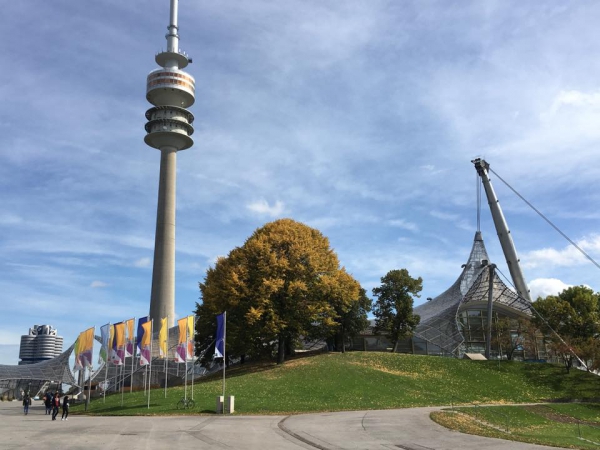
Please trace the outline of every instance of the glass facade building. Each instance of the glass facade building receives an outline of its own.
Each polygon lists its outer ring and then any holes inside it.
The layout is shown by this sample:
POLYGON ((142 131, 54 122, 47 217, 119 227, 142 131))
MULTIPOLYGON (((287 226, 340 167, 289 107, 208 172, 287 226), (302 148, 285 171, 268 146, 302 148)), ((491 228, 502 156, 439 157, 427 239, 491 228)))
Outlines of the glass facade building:
MULTIPOLYGON (((519 296, 503 282, 495 271, 491 272, 489 258, 480 231, 477 230, 469 258, 457 280, 448 290, 424 304, 415 308, 414 312, 420 315, 421 321, 415 331, 413 341, 418 342, 419 354, 422 350, 423 343, 432 349, 434 353, 461 357, 466 353, 484 353, 486 345, 486 334, 488 324, 487 311, 491 283, 492 285, 492 357, 506 357, 502 350, 502 340, 497 335, 500 322, 508 329, 503 334, 509 333, 517 339, 519 323, 530 318, 533 312, 529 301, 519 296), (494 273, 493 278, 490 284, 490 273, 494 273)), ((513 341, 514 346, 519 347, 518 342, 513 341)))
MULTIPOLYGON (((463 357, 465 353, 485 353, 488 321, 487 314, 490 285, 490 262, 480 231, 477 230, 469 258, 462 268, 462 272, 453 285, 443 293, 427 302, 414 308, 414 312, 420 316, 420 323, 414 332, 413 337, 398 342, 397 352, 430 355, 463 357)), ((531 355, 525 355, 525 338, 522 324, 529 320, 533 312, 530 302, 519 296, 511 289, 493 272, 492 306, 493 305, 491 351, 491 358, 511 358, 516 357, 538 359, 544 356, 541 350, 531 355)), ((353 339, 352 348, 356 350, 391 350, 392 345, 385 337, 374 335, 370 329, 353 339)), ((535 343, 532 347, 543 348, 543 344, 537 345, 542 336, 534 336, 535 343)))

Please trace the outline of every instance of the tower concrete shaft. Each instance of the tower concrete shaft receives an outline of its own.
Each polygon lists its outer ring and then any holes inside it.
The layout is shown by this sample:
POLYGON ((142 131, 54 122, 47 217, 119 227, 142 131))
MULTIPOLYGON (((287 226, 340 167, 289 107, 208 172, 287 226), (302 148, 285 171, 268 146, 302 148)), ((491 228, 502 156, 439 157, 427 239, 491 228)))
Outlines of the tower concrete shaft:
POLYGON ((151 71, 147 78, 146 98, 154 106, 146 112, 147 121, 145 128, 147 133, 144 139, 147 145, 160 150, 161 154, 159 188, 150 310, 150 318, 159 323, 160 319, 169 316, 169 326, 173 326, 175 314, 175 227, 176 205, 176 170, 177 152, 191 147, 193 143, 191 136, 194 131, 192 124, 195 117, 186 108, 192 106, 195 100, 195 81, 193 77, 182 70, 192 61, 179 48, 178 19, 178 0, 170 0, 170 20, 166 37, 167 41, 167 51, 159 52, 154 59, 161 68, 151 71))
POLYGON ((163 147, 161 151, 160 173, 158 199, 153 270, 150 310, 150 317, 156 319, 163 318, 168 316, 170 321, 174 320, 175 304, 175 244, 176 212, 176 171, 177 149, 173 147, 163 147))

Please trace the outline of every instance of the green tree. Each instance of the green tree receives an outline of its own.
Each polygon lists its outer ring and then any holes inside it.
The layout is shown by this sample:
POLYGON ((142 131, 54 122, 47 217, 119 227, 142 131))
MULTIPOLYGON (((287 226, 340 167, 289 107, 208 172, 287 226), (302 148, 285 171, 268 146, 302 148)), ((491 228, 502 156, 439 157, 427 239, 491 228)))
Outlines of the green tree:
POLYGON ((328 344, 333 344, 338 351, 345 352, 348 339, 353 337, 362 331, 366 329, 369 323, 368 318, 368 313, 372 308, 372 300, 366 295, 366 291, 359 285, 357 281, 342 268, 335 275, 324 281, 324 290, 323 295, 332 306, 335 312, 334 321, 336 326, 320 334, 328 335, 328 344))
POLYGON ((499 354, 504 354, 509 361, 513 359, 513 356, 516 351, 522 349, 525 340, 522 332, 523 324, 521 320, 512 320, 507 317, 502 317, 494 322, 492 328, 492 345, 498 348, 499 354))
POLYGON ((422 277, 415 279, 411 277, 406 269, 390 270, 381 280, 381 286, 374 288, 372 292, 377 299, 374 305, 373 313, 376 319, 374 329, 376 333, 384 332, 388 335, 393 345, 393 352, 397 349, 398 342, 401 338, 410 337, 420 321, 420 317, 413 313, 414 298, 420 297, 419 293, 422 289, 422 277))
POLYGON ((590 343, 590 339, 598 339, 600 312, 600 294, 585 286, 573 286, 556 295, 552 295, 545 298, 538 298, 532 305, 542 318, 535 316, 533 322, 549 337, 553 351, 560 356, 568 373, 572 365, 575 353, 584 348, 589 349, 595 347, 590 343), (553 331, 561 337, 556 336, 553 331))
POLYGON ((544 348, 545 339, 543 334, 538 325, 531 320, 520 320, 523 339, 524 353, 537 360, 540 360, 540 350, 544 348))
POLYGON ((209 331, 200 334, 197 340, 198 346, 207 345, 212 328, 209 322, 214 320, 216 314, 227 311, 227 350, 230 354, 260 356, 277 354, 277 362, 282 363, 287 355, 291 354, 301 336, 326 336, 339 327, 339 313, 350 310, 352 303, 358 301, 360 285, 340 267, 336 254, 330 247, 328 239, 317 230, 290 219, 282 219, 267 224, 253 233, 242 246, 231 251, 227 257, 219 259, 213 268, 208 269, 204 282, 199 284, 203 303, 197 305, 198 323, 206 323, 209 331))

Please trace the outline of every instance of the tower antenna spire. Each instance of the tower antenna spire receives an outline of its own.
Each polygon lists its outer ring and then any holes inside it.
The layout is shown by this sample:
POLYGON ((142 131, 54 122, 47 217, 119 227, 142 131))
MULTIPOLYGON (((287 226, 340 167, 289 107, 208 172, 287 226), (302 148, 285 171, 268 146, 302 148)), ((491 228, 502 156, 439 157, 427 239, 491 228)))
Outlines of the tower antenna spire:
POLYGON ((168 28, 169 33, 166 35, 167 43, 167 50, 171 52, 178 53, 179 51, 178 44, 179 46, 178 23, 178 0, 170 0, 170 22, 168 28))

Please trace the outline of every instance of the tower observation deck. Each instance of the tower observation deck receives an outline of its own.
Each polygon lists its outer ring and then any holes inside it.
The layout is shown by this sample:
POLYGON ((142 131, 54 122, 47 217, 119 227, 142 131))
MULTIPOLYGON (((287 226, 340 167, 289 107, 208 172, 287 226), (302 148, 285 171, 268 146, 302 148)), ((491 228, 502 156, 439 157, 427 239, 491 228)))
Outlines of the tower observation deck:
POLYGON ((154 106, 146 112, 147 121, 145 128, 147 133, 144 139, 146 144, 159 150, 161 154, 156 230, 150 309, 150 318, 158 321, 162 318, 169 316, 169 326, 172 327, 174 322, 175 286, 175 222, 176 200, 176 152, 190 148, 194 144, 191 136, 194 130, 192 125, 194 118, 193 114, 187 110, 195 101, 195 79, 183 70, 191 61, 187 54, 179 50, 178 17, 178 0, 170 0, 170 20, 166 36, 167 49, 156 54, 155 61, 160 67, 150 72, 147 77, 146 90, 146 99, 154 106))

